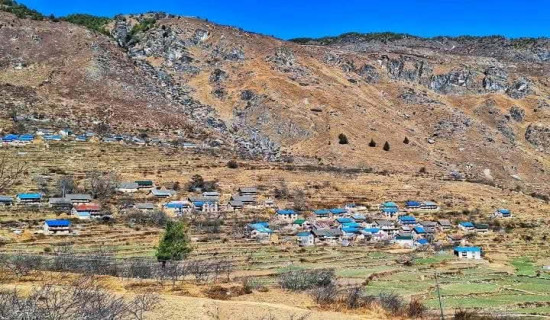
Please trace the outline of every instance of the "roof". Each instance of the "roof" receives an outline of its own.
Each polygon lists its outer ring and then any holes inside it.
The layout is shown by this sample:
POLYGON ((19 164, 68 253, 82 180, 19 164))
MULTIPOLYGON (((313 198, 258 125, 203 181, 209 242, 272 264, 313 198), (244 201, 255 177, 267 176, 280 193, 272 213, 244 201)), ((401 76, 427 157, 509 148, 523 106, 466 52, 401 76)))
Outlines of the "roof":
POLYGON ((415 222, 416 220, 417 219, 413 216, 408 216, 409 215, 405 216, 400 216, 399 219, 400 221, 409 222, 415 222))
POLYGON ((355 220, 366 220, 366 216, 361 214, 353 214, 352 217, 355 220))
POLYGON ((308 232, 300 232, 296 235, 299 237, 307 237, 311 235, 311 232, 307 231, 308 232))
POLYGON ((239 192, 244 193, 257 193, 258 191, 259 190, 255 187, 242 187, 238 189, 239 192))
POLYGON ((383 207, 381 208, 382 212, 387 213, 396 213, 398 212, 398 208, 396 207, 383 207))
POLYGON ((479 247, 455 247, 454 250, 456 252, 481 252, 481 248, 479 247))
POLYGON ((490 225, 486 224, 475 223, 474 225, 476 229, 487 229, 490 227, 488 226, 490 225))
POLYGON ((239 201, 245 203, 255 203, 256 201, 256 200, 253 196, 247 195, 242 196, 240 195, 233 195, 231 198, 231 200, 235 201, 239 201))
POLYGON ((30 141, 34 140, 34 135, 30 134, 25 134, 20 136, 19 135, 18 140, 23 141, 30 141))
POLYGON ((467 228, 474 228, 474 224, 471 222, 461 222, 460 225, 467 228))
POLYGON ((69 227, 71 223, 70 222, 69 220, 46 220, 45 222, 48 227, 69 227))
POLYGON ((72 201, 73 200, 86 200, 90 201, 92 200, 92 196, 89 194, 68 194, 64 197, 72 201))
POLYGON ((62 136, 60 135, 45 135, 42 137, 46 140, 58 141, 62 140, 62 136))
POLYGON ((69 199, 65 198, 49 198, 48 203, 52 205, 55 204, 59 205, 63 204, 72 205, 72 203, 69 199))
POLYGON ((13 198, 9 196, 0 196, 0 202, 13 202, 13 198))
POLYGON ((450 221, 446 219, 442 219, 438 220, 438 223, 443 226, 450 226, 452 225, 450 221))
POLYGON ((319 209, 314 211, 314 214, 319 215, 326 215, 330 214, 330 211, 326 209, 319 209))
POLYGON ((93 203, 89 203, 85 204, 81 204, 74 206, 74 209, 77 211, 97 211, 101 210, 101 206, 99 204, 93 203))
POLYGON ((385 202, 381 205, 384 207, 398 207, 396 203, 394 202, 388 201, 386 202, 385 202))
POLYGON ((249 224, 248 226, 253 229, 261 233, 273 233, 273 231, 267 227, 269 226, 267 225, 269 224, 260 222, 261 223, 257 223, 249 224))
POLYGON ((395 240, 412 240, 413 238, 413 236, 409 234, 400 234, 395 237, 395 240))
POLYGON ((343 232, 348 233, 357 233, 361 230, 360 229, 359 227, 343 227, 342 230, 343 232))
POLYGON ((277 210, 276 214, 277 213, 279 215, 293 215, 297 213, 294 210, 290 209, 280 209, 282 210, 277 210))
POLYGON ((137 209, 155 209, 155 205, 152 203, 137 203, 133 206, 137 209))
POLYGON ((136 180, 135 183, 136 183, 140 186, 151 186, 152 188, 153 184, 153 181, 151 180, 136 180))
POLYGON ((421 221, 420 224, 425 227, 433 227, 437 226, 437 223, 433 221, 421 221))
POLYGON ((501 208, 497 210, 499 213, 504 214, 509 214, 512 212, 508 209, 505 209, 501 208))
POLYGON ((329 209, 329 211, 333 214, 342 214, 347 212, 347 210, 340 208, 332 208, 334 209, 329 209))
POLYGON ((42 195, 38 193, 21 193, 16 196, 20 199, 41 199, 42 197, 42 195))
POLYGON ((372 234, 380 232, 380 229, 378 228, 365 228, 362 230, 366 233, 374 233, 372 234))
POLYGON ((123 182, 118 185, 119 190, 120 189, 136 189, 138 188, 138 184, 134 182, 123 182))
POLYGON ((304 219, 297 219, 292 223, 295 224, 301 225, 306 222, 306 220, 304 219))
POLYGON ((344 223, 343 226, 345 228, 359 228, 360 226, 360 224, 355 222, 351 222, 347 223, 344 223))
POLYGON ((164 205, 165 208, 174 209, 181 209, 189 206, 187 202, 179 201, 173 201, 165 204, 164 205))
POLYGON ((212 191, 208 192, 203 192, 202 195, 204 197, 219 197, 220 195, 220 193, 215 191, 212 191))
POLYGON ((416 201, 407 201, 406 204, 407 207, 416 207, 420 206, 420 202, 416 201))
POLYGON ((339 229, 316 229, 312 231, 315 236, 320 237, 338 237, 342 235, 342 231, 339 229))
POLYGON ((426 233, 423 227, 417 226, 412 229, 417 233, 422 234, 426 233))
POLYGON ((422 245, 428 244, 429 242, 427 239, 423 238, 419 239, 418 238, 417 243, 418 243, 422 245))
POLYGON ((344 224, 354 222, 353 219, 349 218, 337 218, 336 221, 341 224, 344 224))
POLYGON ((161 197, 169 197, 173 195, 174 193, 174 191, 172 190, 164 190, 154 189, 150 191, 154 196, 161 197))
POLYGON ((242 201, 236 200, 231 200, 230 202, 229 200, 229 205, 233 207, 243 207, 243 205, 244 205, 242 201))
POLYGON ((438 206, 438 204, 432 201, 426 201, 421 204, 424 206, 438 206))
POLYGON ((392 227, 394 226, 394 222, 393 221, 385 220, 377 220, 376 223, 377 225, 382 226, 392 226, 392 227))

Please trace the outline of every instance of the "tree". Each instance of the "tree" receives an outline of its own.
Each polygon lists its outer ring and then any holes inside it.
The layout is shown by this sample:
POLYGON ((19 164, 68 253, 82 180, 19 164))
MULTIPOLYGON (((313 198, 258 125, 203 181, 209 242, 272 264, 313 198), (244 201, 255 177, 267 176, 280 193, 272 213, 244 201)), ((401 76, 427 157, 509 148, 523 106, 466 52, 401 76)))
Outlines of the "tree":
POLYGON ((227 167, 231 169, 235 169, 239 167, 239 166, 238 162, 234 160, 230 160, 229 162, 228 160, 227 167))
POLYGON ((390 146, 388 142, 386 141, 383 147, 384 152, 385 151, 389 151, 390 150, 390 146))
POLYGON ((347 136, 345 134, 341 133, 342 134, 339 134, 338 138, 339 140, 339 144, 348 144, 349 142, 347 136))
POLYGON ((408 137, 405 137, 403 141, 404 144, 409 144, 409 140, 408 137))
POLYGON ((204 192, 214 191, 218 188, 217 183, 216 181, 205 181, 203 177, 202 176, 197 174, 198 175, 193 175, 187 186, 187 188, 189 192, 193 192, 199 189, 204 192))
POLYGON ((58 194, 64 197, 67 194, 73 193, 75 189, 76 184, 73 177, 71 176, 66 175, 59 178, 57 182, 58 194))
POLYGON ((156 253, 157 260, 161 262, 164 267, 167 261, 182 260, 186 258, 192 250, 188 233, 188 227, 184 221, 168 221, 166 225, 166 229, 159 243, 156 253))
POLYGON ((4 191, 19 182, 24 173, 27 165, 23 162, 13 161, 7 158, 5 153, 0 159, 0 192, 4 191))
POLYGON ((94 197, 102 200, 110 198, 115 192, 118 181, 118 176, 113 172, 103 173, 96 171, 94 171, 89 174, 89 181, 91 192, 94 197))
POLYGON ((377 145, 375 141, 371 138, 371 140, 368 145, 370 146, 368 147, 376 147, 376 145, 377 145))

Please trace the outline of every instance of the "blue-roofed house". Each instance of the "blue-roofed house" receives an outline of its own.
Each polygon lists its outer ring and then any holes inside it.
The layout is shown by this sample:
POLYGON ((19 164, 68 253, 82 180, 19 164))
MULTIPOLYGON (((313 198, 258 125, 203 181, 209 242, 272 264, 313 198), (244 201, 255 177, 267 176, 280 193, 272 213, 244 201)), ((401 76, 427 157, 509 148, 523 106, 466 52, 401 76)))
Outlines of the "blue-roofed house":
POLYGON ((16 141, 19 137, 18 135, 14 134, 9 134, 2 137, 2 142, 5 143, 10 144, 16 141))
POLYGON ((191 204, 187 201, 172 201, 163 205, 163 208, 165 212, 175 215, 181 215, 186 212, 189 212, 191 209, 191 204))
POLYGON ((425 227, 419 226, 415 226, 413 229, 413 233, 416 239, 420 238, 425 237, 427 233, 426 232, 424 228, 425 227))
POLYGON ((464 231, 473 231, 475 229, 475 225, 471 222, 460 222, 458 226, 459 228, 460 229, 464 231))
POLYGON ((17 139, 18 144, 29 144, 33 142, 35 138, 35 136, 31 134, 22 134, 24 135, 20 135, 17 139))
POLYGON ((405 205, 405 209, 408 211, 414 211, 419 209, 421 205, 421 203, 417 201, 406 201, 405 205))
POLYGON ((341 225, 354 222, 354 220, 350 218, 342 217, 338 218, 337 217, 336 222, 341 225))
POLYGON ((266 222, 259 222, 255 223, 247 224, 245 231, 245 234, 250 238, 259 241, 268 241, 270 240, 273 233, 273 231, 269 228, 269 224, 266 222))
POLYGON ((348 210, 341 208, 332 208, 334 209, 329 209, 330 213, 334 216, 340 216, 348 212, 346 211, 348 210))
POLYGON ((289 221, 293 221, 297 219, 298 215, 294 210, 290 209, 280 209, 276 211, 277 217, 280 220, 289 221))
POLYGON ((314 244, 314 238, 315 240, 313 233, 309 231, 303 231, 305 232, 300 232, 296 235, 297 237, 297 241, 299 246, 313 246, 314 244))
POLYGON ((415 217, 413 216, 407 215, 403 215, 405 216, 400 216, 398 219, 399 223, 400 223, 403 225, 415 225, 417 222, 415 217))
POLYGON ((440 210, 440 208, 438 204, 432 201, 423 201, 420 206, 420 210, 426 212, 436 212, 440 210))
POLYGON ((397 204, 393 202, 391 202, 387 201, 389 202, 384 202, 384 203, 380 205, 380 212, 386 216, 388 218, 394 217, 399 211, 399 208, 397 204))
POLYGON ((367 219, 365 215, 357 213, 355 213, 351 216, 353 220, 359 223, 363 223, 366 222, 367 219))
POLYGON ((69 234, 70 232, 70 226, 71 224, 69 220, 46 220, 43 227, 44 234, 69 234))
POLYGON ((200 196, 202 197, 188 197, 188 200, 194 210, 200 211, 203 212, 218 212, 219 208, 219 198, 217 197, 206 197, 200 196))
POLYGON ((314 215, 318 218, 329 218, 331 216, 331 212, 329 210, 325 209, 319 209, 314 211, 314 215))
POLYGON ((509 209, 499 208, 501 209, 497 209, 494 213, 494 216, 498 218, 508 218, 512 217, 512 214, 510 210, 509 209))
POLYGON ((38 193, 21 193, 17 195, 16 199, 17 203, 23 204, 34 205, 39 205, 41 202, 42 198, 42 194, 38 193))
POLYGON ((424 238, 420 238, 416 240, 415 244, 418 246, 425 246, 429 244, 429 240, 424 238))
POLYGON ((44 135, 43 138, 45 141, 60 141, 62 140, 62 136, 60 135, 44 135))
POLYGON ((414 238, 412 234, 408 233, 401 233, 397 235, 396 235, 394 239, 394 243, 403 247, 405 247, 412 248, 414 245, 414 238))
POLYGON ((474 259, 478 260, 481 259, 481 253, 482 251, 480 247, 471 247, 457 246, 459 247, 455 247, 453 251, 455 255, 459 257, 461 259, 474 259))
POLYGON ((87 142, 88 140, 88 136, 84 135, 79 135, 75 137, 75 141, 80 142, 87 142))

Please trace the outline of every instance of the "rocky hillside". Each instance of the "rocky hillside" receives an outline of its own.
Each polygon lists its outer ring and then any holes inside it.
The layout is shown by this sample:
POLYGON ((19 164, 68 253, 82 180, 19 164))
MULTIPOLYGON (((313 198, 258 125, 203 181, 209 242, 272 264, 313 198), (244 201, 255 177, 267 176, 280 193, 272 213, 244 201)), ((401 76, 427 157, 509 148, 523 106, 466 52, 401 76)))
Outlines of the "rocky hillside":
POLYGON ((548 40, 524 39, 520 42, 499 38, 447 38, 425 39, 404 36, 385 40, 377 37, 349 36, 334 40, 288 42, 196 19, 157 14, 118 16, 104 27, 110 36, 65 22, 25 20, 4 12, 0 17, 0 41, 9 45, 0 46, 0 98, 4 105, 4 131, 20 129, 9 120, 13 109, 31 120, 48 119, 72 126, 91 127, 104 124, 116 132, 138 132, 183 138, 233 150, 241 156, 277 160, 292 159, 296 162, 355 167, 363 167, 416 174, 421 171, 443 178, 464 178, 532 192, 548 192, 550 173, 550 45, 548 40))

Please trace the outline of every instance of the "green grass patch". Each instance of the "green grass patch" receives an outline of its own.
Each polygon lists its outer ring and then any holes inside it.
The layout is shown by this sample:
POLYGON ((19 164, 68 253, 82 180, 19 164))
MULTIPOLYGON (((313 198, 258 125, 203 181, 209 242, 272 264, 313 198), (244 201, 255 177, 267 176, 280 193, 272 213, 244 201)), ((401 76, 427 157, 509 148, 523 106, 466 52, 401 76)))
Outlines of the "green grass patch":
POLYGON ((519 275, 528 276, 532 276, 536 275, 536 273, 537 269, 532 260, 528 257, 521 257, 514 259, 511 263, 516 269, 516 274, 519 275))

